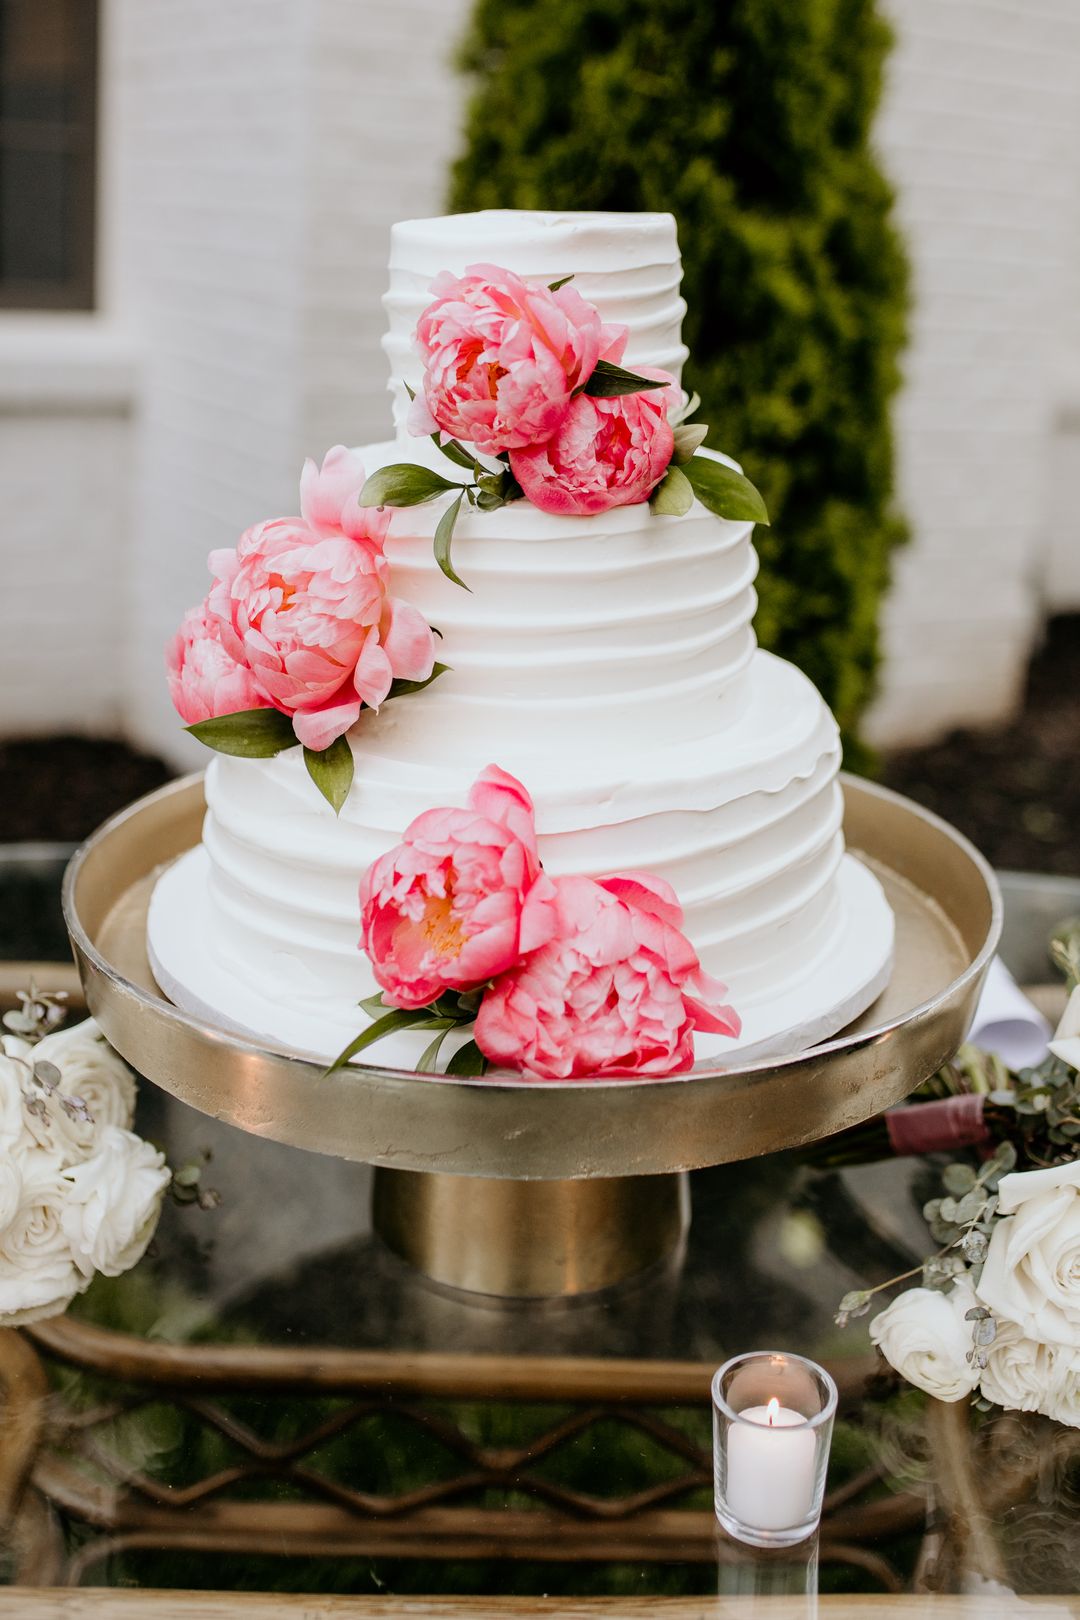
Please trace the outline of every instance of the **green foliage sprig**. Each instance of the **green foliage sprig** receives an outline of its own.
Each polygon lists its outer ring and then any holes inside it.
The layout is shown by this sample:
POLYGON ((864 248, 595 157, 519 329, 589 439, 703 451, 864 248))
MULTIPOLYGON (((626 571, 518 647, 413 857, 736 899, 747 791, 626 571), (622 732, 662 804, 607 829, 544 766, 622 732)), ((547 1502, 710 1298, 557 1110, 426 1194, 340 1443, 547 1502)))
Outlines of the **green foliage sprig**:
MULTIPOLYGON (((218 752, 242 758, 273 758, 285 750, 299 745, 290 716, 273 708, 262 708, 213 717, 184 728, 205 745, 218 752)), ((318 790, 338 815, 346 800, 354 778, 354 757, 346 736, 339 736, 323 750, 303 749, 305 767, 318 790)), ((429 677, 422 681, 393 680, 385 701, 421 691, 449 669, 447 665, 436 662, 429 677)))
MULTIPOLYGON (((418 1073, 434 1072, 443 1042, 451 1031, 473 1023, 482 997, 482 989, 464 992, 447 991, 427 1006, 415 1009, 388 1008, 380 992, 358 1003, 373 1021, 341 1051, 324 1073, 328 1075, 347 1065, 353 1057, 387 1035, 409 1028, 435 1032, 434 1038, 425 1049, 416 1065, 418 1073)), ((474 1040, 469 1039, 453 1054, 446 1065, 445 1073, 459 1077, 480 1077, 487 1071, 488 1062, 474 1040)))

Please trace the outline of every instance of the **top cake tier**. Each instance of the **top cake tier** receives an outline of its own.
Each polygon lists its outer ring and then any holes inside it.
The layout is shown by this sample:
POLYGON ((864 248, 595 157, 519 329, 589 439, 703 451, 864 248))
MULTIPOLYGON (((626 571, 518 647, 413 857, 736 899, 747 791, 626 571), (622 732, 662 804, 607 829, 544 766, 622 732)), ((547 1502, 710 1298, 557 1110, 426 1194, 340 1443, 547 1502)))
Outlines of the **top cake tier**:
POLYGON ((686 306, 679 293, 681 274, 675 220, 667 213, 561 213, 538 211, 492 210, 402 222, 392 227, 389 289, 384 299, 390 326, 382 344, 390 362, 395 428, 401 435, 408 402, 402 383, 419 388, 423 368, 411 342, 419 317, 431 300, 430 283, 442 270, 458 274, 474 263, 496 264, 531 280, 550 282, 573 274, 576 290, 598 308, 604 321, 629 327, 625 364, 661 366, 678 376, 688 353, 681 340, 681 323, 686 306))

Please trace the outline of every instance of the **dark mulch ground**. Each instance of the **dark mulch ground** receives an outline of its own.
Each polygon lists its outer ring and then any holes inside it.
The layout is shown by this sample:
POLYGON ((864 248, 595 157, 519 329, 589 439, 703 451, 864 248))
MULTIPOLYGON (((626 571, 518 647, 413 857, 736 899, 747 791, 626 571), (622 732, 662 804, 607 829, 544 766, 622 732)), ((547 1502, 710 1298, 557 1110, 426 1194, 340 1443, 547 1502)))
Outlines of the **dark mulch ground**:
POLYGON ((989 732, 957 731, 935 745, 894 754, 882 763, 881 780, 952 822, 974 842, 997 868, 1036 871, 1073 876, 1080 875, 1080 614, 1051 620, 1046 641, 1031 665, 1022 712, 1012 724, 989 732))
MULTIPOLYGON (((936 811, 967 834, 996 866, 1080 876, 1080 615, 1052 620, 1047 640, 1031 666, 1023 713, 1009 726, 986 732, 958 731, 937 744, 892 755, 882 763, 883 781, 936 811)), ((0 742, 0 843, 19 840, 78 841, 115 811, 167 780, 171 772, 160 760, 133 752, 121 743, 74 737, 0 742)))
POLYGON ((138 753, 119 741, 60 735, 45 739, 23 739, 0 742, 0 843, 23 841, 77 842, 112 814, 169 779, 173 773, 161 760, 138 753))

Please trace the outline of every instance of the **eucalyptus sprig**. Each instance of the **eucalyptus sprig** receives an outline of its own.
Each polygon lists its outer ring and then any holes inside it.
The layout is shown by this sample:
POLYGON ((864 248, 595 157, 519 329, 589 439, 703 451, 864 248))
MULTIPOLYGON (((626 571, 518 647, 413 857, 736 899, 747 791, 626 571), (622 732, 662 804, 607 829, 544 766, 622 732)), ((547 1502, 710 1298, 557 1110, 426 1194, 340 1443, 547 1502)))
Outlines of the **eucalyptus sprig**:
MULTIPOLYGON (((451 1031, 474 1022, 483 991, 479 989, 465 992, 448 991, 426 1006, 415 1009, 388 1008, 381 991, 358 1003, 373 1021, 341 1051, 324 1072, 329 1075, 347 1065, 353 1057, 384 1037, 403 1029, 434 1031, 435 1035, 416 1063, 417 1072, 434 1072, 443 1042, 451 1031)), ((478 1077, 486 1072, 488 1062, 474 1040, 468 1040, 448 1060, 444 1073, 460 1077, 478 1077)))
MULTIPOLYGON (((1016 1168, 1017 1153, 1010 1143, 1004 1141, 978 1171, 965 1162, 949 1163, 942 1172, 942 1195, 927 1202, 922 1209, 932 1237, 940 1246, 937 1251, 909 1270, 872 1287, 849 1291, 840 1301, 835 1319, 840 1328, 867 1313, 875 1296, 920 1275, 923 1287, 947 1292, 956 1277, 966 1273, 976 1286, 981 1276, 998 1207, 998 1189, 1001 1177, 1016 1168)), ((977 1357, 993 1339, 993 1332, 977 1325, 973 1333, 973 1352, 977 1357)), ((980 1307, 968 1316, 980 1323, 990 1319, 990 1313, 980 1307)))

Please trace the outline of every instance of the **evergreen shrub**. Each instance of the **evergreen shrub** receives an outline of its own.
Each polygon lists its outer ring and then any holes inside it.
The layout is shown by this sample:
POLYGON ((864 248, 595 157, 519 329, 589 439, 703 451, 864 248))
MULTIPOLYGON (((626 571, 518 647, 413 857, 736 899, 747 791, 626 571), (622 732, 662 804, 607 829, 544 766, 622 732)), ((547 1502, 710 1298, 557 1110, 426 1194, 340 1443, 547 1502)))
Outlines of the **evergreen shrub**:
POLYGON ((889 415, 906 325, 906 259, 891 217, 892 193, 872 150, 871 133, 890 36, 873 0, 477 0, 461 63, 474 79, 463 150, 453 170, 450 204, 455 212, 488 207, 672 211, 678 222, 688 313, 683 331, 692 355, 684 379, 703 396, 699 419, 711 423, 709 443, 737 457, 767 499, 773 526, 755 534, 762 565, 758 627, 760 642, 801 666, 829 701, 849 742, 874 685, 879 607, 888 579, 890 549, 904 536, 904 525, 893 505, 893 449, 889 415))

